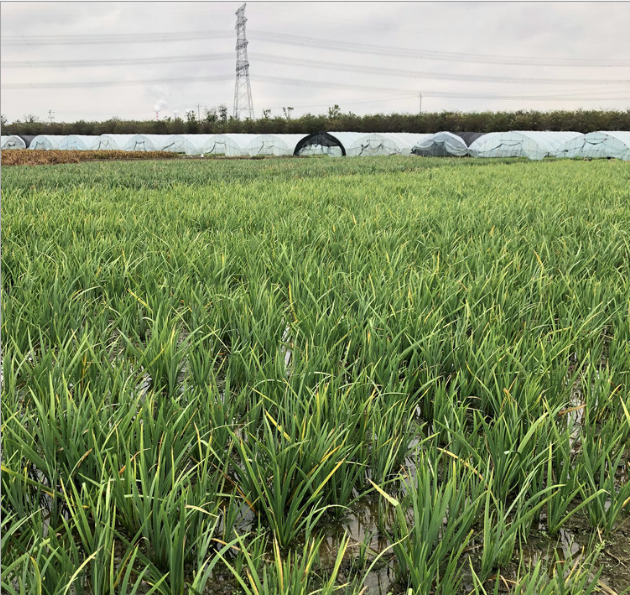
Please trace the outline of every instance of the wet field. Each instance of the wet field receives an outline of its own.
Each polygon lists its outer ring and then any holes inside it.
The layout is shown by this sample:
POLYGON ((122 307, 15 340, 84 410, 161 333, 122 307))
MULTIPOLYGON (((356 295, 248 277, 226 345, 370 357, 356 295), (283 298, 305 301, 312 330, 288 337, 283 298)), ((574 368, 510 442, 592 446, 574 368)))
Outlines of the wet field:
POLYGON ((615 162, 391 158, 110 162, 2 168, 2 592, 159 594, 312 593, 448 595, 625 593, 630 587, 630 398, 630 168, 615 162))

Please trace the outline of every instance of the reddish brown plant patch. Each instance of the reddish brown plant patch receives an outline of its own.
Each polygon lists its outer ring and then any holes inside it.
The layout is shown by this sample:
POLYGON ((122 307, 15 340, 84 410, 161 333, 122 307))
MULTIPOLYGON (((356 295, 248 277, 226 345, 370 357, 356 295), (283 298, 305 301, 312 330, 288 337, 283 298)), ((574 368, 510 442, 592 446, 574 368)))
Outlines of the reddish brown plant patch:
POLYGON ((110 150, 100 151, 40 150, 11 149, 1 151, 1 165, 45 165, 71 163, 79 163, 83 161, 105 160, 156 159, 171 159, 179 157, 174 153, 158 151, 152 152, 135 152, 110 150))

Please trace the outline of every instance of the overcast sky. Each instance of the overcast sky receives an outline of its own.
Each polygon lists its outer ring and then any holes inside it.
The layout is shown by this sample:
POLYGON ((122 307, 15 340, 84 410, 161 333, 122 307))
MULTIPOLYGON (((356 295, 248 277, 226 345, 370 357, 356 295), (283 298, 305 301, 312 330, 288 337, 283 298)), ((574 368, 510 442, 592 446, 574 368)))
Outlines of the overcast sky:
MULTIPOLYGON (((382 3, 378 2, 248 2, 246 9, 251 83, 255 115, 260 118, 263 109, 271 109, 273 115, 282 115, 282 106, 294 106, 294 114, 323 113, 334 104, 358 114, 398 112, 417 113, 422 92, 422 111, 458 110, 463 111, 535 109, 630 109, 630 2, 507 3, 503 2, 382 3)), ((51 109, 56 121, 117 117, 151 119, 158 107, 162 117, 225 104, 232 114, 235 68, 235 12, 241 3, 99 2, 1 2, 2 65, 1 111, 11 122, 30 113, 46 120, 51 109), (50 88, 50 85, 77 85, 81 87, 50 88), (178 33, 178 41, 166 41, 178 33)))

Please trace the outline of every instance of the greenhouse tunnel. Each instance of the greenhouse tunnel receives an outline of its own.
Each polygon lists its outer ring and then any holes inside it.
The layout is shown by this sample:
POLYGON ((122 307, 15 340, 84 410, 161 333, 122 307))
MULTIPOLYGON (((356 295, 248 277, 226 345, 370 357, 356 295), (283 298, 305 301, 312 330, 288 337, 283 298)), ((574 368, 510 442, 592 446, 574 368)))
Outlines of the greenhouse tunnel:
POLYGON ((80 135, 67 135, 59 144, 59 150, 92 150, 96 143, 98 143, 99 138, 98 136, 80 135))
POLYGON ((34 150, 55 150, 59 149, 59 145, 65 137, 64 135, 37 135, 31 141, 28 148, 34 150))
POLYGON ((94 150, 124 150, 126 143, 135 135, 129 134, 104 134, 99 136, 93 147, 94 150))
POLYGON ((3 136, 2 141, 1 148, 6 149, 24 149, 28 147, 25 141, 22 137, 15 135, 9 136, 3 136))
POLYGON ((442 131, 427 136, 413 146, 412 151, 413 155, 438 157, 443 156, 463 156, 468 155, 468 148, 471 143, 483 135, 483 133, 467 132, 456 132, 442 131))
POLYGON ((467 146, 461 137, 449 132, 439 132, 434 134, 427 134, 413 146, 411 153, 418 156, 427 157, 462 156, 467 154, 467 146))
POLYGON ((188 135, 168 135, 162 142, 161 150, 163 151, 176 153, 190 155, 194 155, 196 151, 195 145, 191 140, 188 135))
POLYGON ((210 135, 210 138, 201 146, 201 153, 205 154, 231 157, 235 157, 247 155, 246 147, 258 135, 252 134, 219 134, 215 135, 210 135))
POLYGON ((393 155, 409 155, 414 144, 418 140, 421 135, 409 133, 330 133, 334 136, 340 139, 345 147, 347 156, 373 156, 382 155, 386 156, 393 155), (352 137, 349 134, 357 135, 352 137))
POLYGON ((396 133, 383 133, 383 136, 395 142, 398 147, 398 152, 391 154, 397 154, 409 156, 411 153, 413 147, 427 137, 432 135, 420 133, 408 133, 398 132, 396 133))
MULTIPOLYGON (((167 146, 174 138, 186 140, 186 145, 181 145, 181 147, 185 146, 193 152, 186 154, 195 155, 199 155, 203 153, 203 149, 206 143, 215 135, 209 134, 186 134, 182 135, 173 135, 165 146, 164 150, 170 150, 167 146)), ((180 146, 176 142, 175 147, 180 146)))
POLYGON ((364 138, 369 135, 365 133, 353 132, 330 132, 326 134, 328 134, 335 139, 343 146, 345 155, 347 156, 349 155, 348 151, 351 146, 360 139, 364 138))
POLYGON ((573 158, 577 157, 594 159, 599 158, 615 158, 630 161, 630 131, 598 131, 589 133, 585 135, 571 139, 560 146, 556 152, 556 157, 562 157, 573 158))
POLYGON ((124 146, 123 150, 128 151, 146 152, 155 151, 161 151, 167 139, 167 135, 142 134, 138 134, 132 136, 124 146))
POLYGON ((294 134, 264 134, 260 135, 256 135, 254 139, 247 145, 246 150, 250 156, 286 156, 293 155, 296 146, 302 139, 304 135, 294 134))
POLYGON ((564 143, 581 135, 581 133, 573 132, 527 131, 512 131, 508 132, 498 132, 485 134, 472 142, 469 148, 470 155, 474 157, 524 157, 534 160, 541 160, 547 156, 555 156, 557 149, 564 143))
POLYGON ((294 155, 298 156, 317 155, 340 156, 346 156, 346 152, 345 148, 339 139, 332 135, 323 131, 319 131, 311 134, 301 139, 297 144, 294 151, 294 155))

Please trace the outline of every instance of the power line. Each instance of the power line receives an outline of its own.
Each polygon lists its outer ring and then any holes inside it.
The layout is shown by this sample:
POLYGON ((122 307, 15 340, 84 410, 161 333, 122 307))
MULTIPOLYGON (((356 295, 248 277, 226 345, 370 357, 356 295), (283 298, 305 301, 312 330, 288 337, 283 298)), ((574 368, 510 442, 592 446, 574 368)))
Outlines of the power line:
POLYGON ((117 86, 131 86, 144 84, 163 83, 191 83, 214 82, 231 80, 235 77, 231 74, 206 77, 192 77, 149 79, 119 80, 97 81, 65 82, 37 83, 2 84, 2 89, 8 89, 12 90, 21 89, 55 89, 78 88, 91 88, 117 86))
MULTIPOLYGON (((72 88, 90 88, 114 86, 127 86, 143 84, 164 83, 200 83, 233 80, 233 75, 223 75, 204 77, 179 77, 156 79, 121 80, 55 83, 30 83, 4 84, 2 89, 39 89, 72 88)), ((465 93, 434 91, 423 89, 422 93, 424 97, 509 100, 519 100, 528 99, 532 100, 551 101, 572 99, 581 100, 611 100, 628 99, 630 92, 620 96, 614 96, 609 93, 601 95, 583 95, 581 90, 567 91, 563 94, 541 95, 508 95, 465 93)), ((294 86, 316 87, 328 89, 332 88, 401 94, 417 97, 418 91, 414 89, 397 89, 389 87, 383 87, 356 85, 326 81, 317 81, 305 79, 296 79, 271 76, 257 75, 255 81, 294 86)))
MULTIPOLYGON (((417 58, 442 61, 515 65, 577 67, 630 67, 630 59, 617 60, 584 58, 565 58, 502 56, 482 54, 476 54, 469 52, 449 52, 396 47, 388 47, 370 44, 318 38, 263 31, 252 31, 249 38, 267 42, 296 46, 303 46, 349 52, 417 58)), ((48 35, 36 36, 32 35, 4 36, 1 40, 2 45, 22 46, 37 45, 68 45, 85 44, 144 43, 167 42, 215 38, 231 38, 233 33, 225 31, 194 31, 190 32, 137 33, 52 36, 48 35)))
MULTIPOLYGON (((422 91, 423 97, 448 98, 491 99, 519 100, 524 99, 547 100, 588 99, 596 100, 601 99, 626 99, 630 97, 630 91, 621 96, 612 97, 609 92, 602 95, 580 95, 581 91, 574 91, 563 94, 543 95, 508 95, 465 93, 423 90, 422 91)), ((368 91, 388 91, 407 94, 411 96, 417 97, 419 91, 408 89, 397 89, 343 84, 326 81, 321 82, 309 80, 257 75, 255 80, 286 85, 319 87, 324 88, 335 88, 368 91)))
POLYGON ((181 32, 106 34, 83 35, 39 36, 24 35, 16 36, 3 36, 1 40, 2 45, 17 46, 48 45, 82 45, 132 43, 137 44, 144 43, 167 42, 198 40, 206 40, 210 38, 233 38, 233 32, 217 31, 194 31, 192 32, 181 32))
POLYGON ((254 53, 251 59, 263 62, 290 65, 308 66, 319 69, 328 69, 346 72, 353 72, 413 78, 481 82, 541 84, 584 84, 589 85, 630 84, 630 79, 568 79, 546 78, 524 78, 520 77, 460 74, 373 67, 333 62, 300 59, 266 54, 254 53))
POLYGON ((2 61, 1 65, 3 69, 23 68, 27 68, 86 67, 90 68, 103 66, 163 64, 217 60, 234 60, 234 53, 219 53, 217 54, 202 54, 178 56, 168 56, 144 58, 111 58, 100 60, 89 59, 87 60, 33 60, 11 61, 2 61))
MULTIPOLYGON (((534 78, 446 73, 400 69, 382 68, 352 64, 294 58, 261 53, 253 53, 250 58, 259 62, 290 65, 307 66, 314 68, 402 77, 442 80, 534 84, 574 84, 597 85, 630 84, 630 79, 576 79, 534 78)), ((21 68, 76 67, 90 67, 128 65, 166 64, 192 62, 201 62, 213 60, 233 60, 233 53, 221 53, 219 54, 202 54, 178 56, 168 56, 145 58, 131 58, 96 60, 76 60, 36 61, 31 60, 13 61, 5 61, 0 64, 6 69, 21 68)))
POLYGON ((254 31, 249 33, 252 39, 287 45, 298 45, 314 47, 320 50, 327 49, 349 52, 355 52, 406 57, 412 57, 435 60, 516 65, 579 67, 630 67, 630 60, 567 59, 558 59, 542 57, 514 57, 455 52, 432 51, 403 48, 387 47, 370 44, 323 39, 277 33, 258 31, 254 31))
MULTIPOLYGON (((28 17, 33 23, 37 19, 46 23, 48 19, 55 17, 77 17, 77 9, 72 6, 73 2, 62 2, 71 6, 67 9, 46 10, 41 8, 46 5, 58 7, 60 3, 46 2, 40 2, 36 13, 31 7, 24 10, 15 10, 22 3, 12 3, 11 12, 3 11, 2 19, 8 21, 28 17)), ((128 18, 132 16, 141 17, 153 16, 156 12, 154 7, 147 3, 136 2, 132 3, 125 3, 123 18, 128 18)), ((199 2, 179 2, 162 4, 175 4, 176 10, 167 11, 160 7, 159 16, 179 16, 183 15, 197 17, 201 16, 198 10, 188 11, 182 9, 187 4, 192 4, 198 7, 204 4, 199 2)), ((97 8, 104 8, 111 11, 112 7, 115 7, 116 2, 99 2, 90 4, 89 15, 104 18, 112 14, 107 12, 98 13, 97 8)), ((85 12, 78 16, 88 16, 85 12)))

